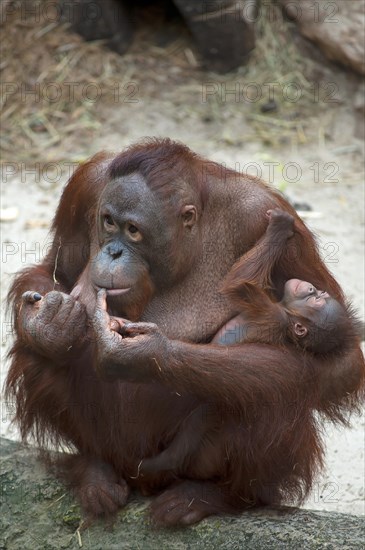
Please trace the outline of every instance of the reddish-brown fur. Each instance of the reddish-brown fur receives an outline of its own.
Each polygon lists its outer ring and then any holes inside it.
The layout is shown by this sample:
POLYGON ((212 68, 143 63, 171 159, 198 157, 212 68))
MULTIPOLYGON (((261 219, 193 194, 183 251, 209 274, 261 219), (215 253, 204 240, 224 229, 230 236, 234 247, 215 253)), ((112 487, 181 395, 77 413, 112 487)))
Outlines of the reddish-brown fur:
MULTIPOLYGON (((53 224, 54 239, 52 249, 41 265, 28 268, 17 276, 9 295, 13 310, 16 338, 11 354, 11 365, 6 385, 8 399, 16 398, 17 408, 16 418, 24 438, 32 434, 41 448, 50 443, 68 445, 75 451, 65 466, 68 481, 76 487, 85 510, 91 515, 114 513, 128 498, 128 486, 136 486, 145 492, 166 489, 152 504, 152 513, 156 522, 167 525, 192 523, 212 513, 238 510, 254 504, 286 502, 304 499, 323 460, 318 412, 335 421, 346 422, 348 413, 357 409, 364 386, 364 361, 357 338, 348 342, 338 356, 316 360, 294 348, 252 343, 225 348, 207 344, 217 329, 213 322, 211 332, 176 335, 170 321, 183 319, 186 311, 160 301, 158 289, 141 320, 161 323, 166 317, 170 353, 159 358, 159 368, 142 384, 120 380, 111 382, 100 379, 92 367, 99 342, 88 341, 89 327, 64 357, 50 349, 39 349, 22 325, 22 294, 30 289, 45 295, 54 289, 69 295, 93 254, 91 248, 97 229, 96 214, 101 193, 111 179, 124 173, 141 172, 162 202, 180 189, 178 182, 185 179, 196 195, 197 209, 208 213, 204 222, 213 229, 219 208, 217 196, 224 197, 226 185, 242 186, 242 201, 237 204, 237 194, 228 205, 230 222, 242 232, 235 241, 230 231, 222 230, 222 244, 210 264, 213 287, 201 302, 202 319, 190 318, 191 324, 208 322, 217 317, 215 297, 224 277, 230 268, 265 232, 264 212, 270 208, 281 208, 296 217, 297 230, 289 253, 283 254, 272 275, 273 288, 280 294, 286 280, 298 277, 326 290, 342 303, 341 289, 320 259, 313 236, 282 197, 259 181, 205 161, 181 145, 166 140, 142 143, 117 156, 98 155, 77 170, 64 191, 53 224), (168 446, 182 421, 201 403, 212 403, 221 420, 215 434, 204 445, 192 464, 179 479, 173 480, 170 475, 157 473, 149 477, 138 476, 139 463, 143 458, 155 455, 168 446), (204 309, 207 295, 212 295, 212 302, 204 309)), ((227 309, 218 323, 218 329, 236 312, 227 309)), ((171 261, 177 274, 181 264, 171 251, 171 261)), ((120 315, 128 318, 129 311, 126 307, 120 315)))

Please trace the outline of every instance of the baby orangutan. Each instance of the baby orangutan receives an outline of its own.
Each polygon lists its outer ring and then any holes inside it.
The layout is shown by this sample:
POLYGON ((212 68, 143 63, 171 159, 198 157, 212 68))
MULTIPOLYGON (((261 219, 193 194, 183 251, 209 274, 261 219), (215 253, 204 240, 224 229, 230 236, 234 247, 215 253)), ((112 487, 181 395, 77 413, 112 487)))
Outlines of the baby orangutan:
MULTIPOLYGON (((311 283, 294 278, 285 282, 283 295, 280 301, 274 301, 271 279, 277 263, 295 232, 294 218, 286 212, 276 209, 267 211, 269 221, 266 233, 232 268, 226 277, 221 290, 235 305, 239 313, 225 324, 214 337, 211 344, 222 346, 231 346, 242 342, 247 343, 258 342, 286 346, 297 346, 307 353, 309 358, 319 354, 329 354, 336 353, 346 340, 349 332, 355 330, 351 312, 347 310, 325 291, 316 289, 311 283)), ((156 456, 143 460, 140 469, 140 475, 166 470, 180 472, 188 466, 194 454, 220 421, 214 407, 202 403, 180 425, 176 436, 165 450, 156 456)))

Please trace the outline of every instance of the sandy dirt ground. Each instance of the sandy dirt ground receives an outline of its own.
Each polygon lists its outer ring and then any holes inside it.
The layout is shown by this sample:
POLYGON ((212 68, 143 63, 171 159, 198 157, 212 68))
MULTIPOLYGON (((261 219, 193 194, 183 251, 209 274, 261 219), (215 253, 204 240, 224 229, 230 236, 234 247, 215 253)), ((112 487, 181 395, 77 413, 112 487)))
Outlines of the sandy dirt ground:
MULTIPOLYGON (((72 65, 70 60, 68 77, 77 82, 83 69, 82 86, 88 80, 93 83, 93 70, 102 73, 109 67, 108 78, 119 85, 117 100, 65 101, 59 109, 65 118, 71 113, 74 126, 63 133, 63 121, 58 121, 52 141, 50 128, 44 122, 44 106, 35 103, 30 112, 22 114, 24 103, 16 105, 8 116, 13 122, 9 132, 22 144, 17 148, 11 140, 6 142, 2 159, 2 204, 4 219, 2 223, 2 296, 3 300, 14 272, 41 259, 50 241, 49 228, 62 189, 74 164, 102 149, 117 150, 144 136, 166 136, 186 142, 195 151, 240 170, 257 174, 284 192, 291 200, 309 205, 311 210, 302 214, 309 226, 317 235, 322 256, 364 319, 364 149, 359 130, 359 114, 352 108, 360 83, 357 77, 332 66, 315 66, 306 76, 301 97, 295 101, 284 86, 297 81, 304 68, 295 63, 282 79, 283 70, 276 81, 273 73, 258 74, 254 65, 223 77, 191 67, 191 55, 184 56, 185 48, 193 48, 184 33, 177 49, 167 52, 160 47, 150 47, 151 33, 141 40, 124 59, 106 50, 101 43, 92 45, 72 65), (277 82, 275 90, 278 112, 265 115, 260 107, 268 100, 269 82, 277 82), (23 126, 36 115, 47 130, 34 126, 30 135, 23 126), (254 82, 263 96, 254 102, 246 86, 254 82), (334 101, 328 101, 328 84, 334 85, 334 101), (93 58, 91 70, 88 54, 93 58), (95 69, 95 58, 100 65, 95 69)), ((363 416, 354 418, 350 428, 337 429, 329 426, 323 434, 327 449, 325 473, 318 481, 306 506, 310 508, 341 511, 356 514, 364 514, 364 452, 365 420, 363 416)), ((14 439, 19 437, 16 428, 10 425, 13 404, 2 403, 1 434, 14 439)), ((8 319, 2 315, 2 382, 7 370, 6 352, 11 342, 11 330, 8 319)), ((81 40, 62 27, 53 30, 62 43, 81 48, 81 40)), ((55 54, 55 45, 45 41, 41 45, 49 59, 39 58, 40 67, 34 77, 39 76, 55 54)), ((18 84, 22 76, 16 73, 4 77, 18 84)), ((28 42, 28 48, 38 51, 39 42, 28 42)), ((15 56, 23 54, 15 48, 15 56)), ((24 68, 29 77, 30 69, 24 68)))

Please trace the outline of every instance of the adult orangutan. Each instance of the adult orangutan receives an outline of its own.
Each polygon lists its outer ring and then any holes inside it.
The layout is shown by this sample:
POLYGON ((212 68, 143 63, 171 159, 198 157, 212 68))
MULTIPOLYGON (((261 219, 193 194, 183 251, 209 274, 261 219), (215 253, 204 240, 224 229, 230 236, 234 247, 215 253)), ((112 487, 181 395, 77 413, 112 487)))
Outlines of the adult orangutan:
POLYGON ((77 170, 64 190, 53 224, 53 247, 41 265, 28 268, 17 276, 10 292, 17 338, 11 352, 12 362, 6 385, 8 398, 15 396, 22 437, 32 434, 43 448, 48 442, 69 444, 74 452, 63 467, 69 483, 76 489, 85 512, 91 516, 111 514, 126 503, 131 485, 145 492, 161 492, 153 501, 151 515, 159 525, 191 524, 213 513, 239 511, 248 506, 301 500, 306 496, 322 458, 317 412, 335 421, 345 422, 348 413, 357 408, 364 386, 364 361, 357 336, 352 333, 335 356, 310 356, 294 345, 246 343, 228 347, 210 343, 216 332, 241 311, 218 292, 223 280, 234 264, 260 239, 267 227, 266 211, 277 207, 295 216, 296 232, 271 274, 274 293, 279 300, 287 280, 295 278, 310 281, 343 304, 342 291, 321 261, 312 235, 288 204, 277 192, 258 180, 204 160, 184 146, 169 140, 146 140, 117 155, 99 154, 77 170), (139 473, 140 462, 165 450, 178 432, 180 424, 202 403, 211 404, 220 421, 214 433, 197 452, 193 465, 180 476, 161 471, 143 476, 139 473), (93 289, 99 292, 95 315, 93 289), (117 332, 122 323, 125 334, 117 332), (132 321, 124 325, 118 318, 132 321))

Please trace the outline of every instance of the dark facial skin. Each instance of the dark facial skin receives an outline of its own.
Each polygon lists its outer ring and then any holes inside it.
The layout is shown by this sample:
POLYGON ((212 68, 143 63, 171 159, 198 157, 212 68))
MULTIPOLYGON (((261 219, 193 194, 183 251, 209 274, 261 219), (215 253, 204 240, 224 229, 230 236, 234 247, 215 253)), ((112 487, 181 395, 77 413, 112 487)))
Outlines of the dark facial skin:
POLYGON ((119 182, 112 182, 101 196, 98 212, 98 251, 90 265, 90 281, 97 292, 101 288, 106 288, 110 310, 122 315, 130 315, 131 319, 136 318, 151 298, 155 290, 150 271, 150 256, 148 250, 153 254, 154 250, 150 250, 148 238, 144 232, 146 225, 154 227, 157 235, 160 229, 160 225, 154 214, 154 198, 142 178, 132 176, 123 181, 123 185, 119 182), (129 311, 128 305, 139 304, 139 310, 129 311), (152 209, 146 209, 145 204, 152 204, 152 209))
POLYGON ((134 288, 149 270, 147 254, 146 250, 149 243, 145 240, 157 240, 147 238, 143 231, 146 226, 156 228, 156 234, 159 234, 160 224, 154 213, 154 199, 152 194, 141 177, 134 176, 123 178, 123 182, 112 182, 101 196, 98 215, 98 244, 100 248, 91 265, 90 275, 92 283, 99 288, 105 288, 111 296, 129 292, 133 293, 134 288), (151 208, 147 209, 145 204, 150 204, 151 208), (138 262, 135 260, 138 255, 138 262))
MULTIPOLYGON (((90 280, 96 290, 106 289, 110 310, 131 319, 138 318, 155 292, 162 287, 167 288, 176 282, 175 266, 171 264, 172 244, 177 238, 179 231, 188 232, 196 220, 196 208, 192 205, 183 205, 177 220, 172 223, 172 209, 161 210, 160 201, 148 186, 142 176, 136 173, 121 178, 109 184, 100 199, 98 218, 98 244, 100 248, 90 265, 90 280), (134 312, 136 303, 139 303, 138 313, 134 312)), ((190 262, 184 261, 185 269, 189 269, 190 262)), ((194 259, 194 252, 191 248, 190 261, 194 259)), ((183 274, 180 268, 179 277, 183 274)))

